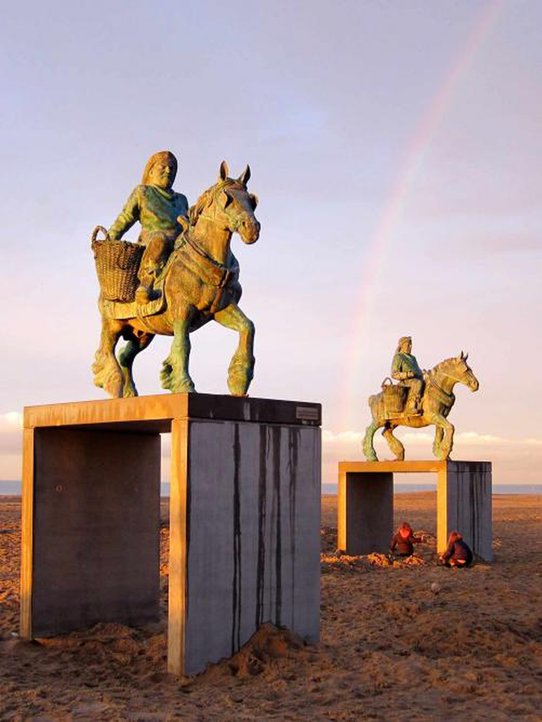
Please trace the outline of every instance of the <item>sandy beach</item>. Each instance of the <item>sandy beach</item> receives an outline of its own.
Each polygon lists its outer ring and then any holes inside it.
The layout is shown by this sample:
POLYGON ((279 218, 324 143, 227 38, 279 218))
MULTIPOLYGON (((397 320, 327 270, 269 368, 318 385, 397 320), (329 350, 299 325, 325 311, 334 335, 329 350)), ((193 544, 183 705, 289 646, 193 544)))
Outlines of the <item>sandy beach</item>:
POLYGON ((197 677, 178 679, 165 672, 168 556, 167 500, 162 503, 161 553, 162 621, 139 629, 108 623, 57 638, 27 643, 18 639, 20 539, 20 498, 0 496, 0 720, 239 720, 512 720, 541 720, 542 712, 542 496, 498 495, 493 500, 495 561, 491 564, 477 562, 472 569, 459 571, 437 567, 435 546, 436 500, 433 491, 395 496, 396 523, 406 519, 427 538, 410 563, 390 564, 384 556, 352 557, 336 555, 336 496, 322 498, 322 555, 321 644, 309 647, 285 631, 264 627, 233 660, 224 660, 197 677))

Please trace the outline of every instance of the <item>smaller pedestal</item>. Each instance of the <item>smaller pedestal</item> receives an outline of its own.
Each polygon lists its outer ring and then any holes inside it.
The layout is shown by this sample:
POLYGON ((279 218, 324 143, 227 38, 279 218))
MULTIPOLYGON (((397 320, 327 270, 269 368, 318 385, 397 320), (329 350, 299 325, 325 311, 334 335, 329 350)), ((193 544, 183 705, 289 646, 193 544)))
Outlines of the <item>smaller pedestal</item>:
POLYGON ((490 462, 436 460, 424 461, 339 462, 338 535, 338 548, 346 553, 358 555, 374 552, 387 553, 393 530, 393 473, 437 472, 437 549, 439 553, 446 550, 449 533, 457 528, 476 555, 487 561, 492 560, 492 467, 490 462))

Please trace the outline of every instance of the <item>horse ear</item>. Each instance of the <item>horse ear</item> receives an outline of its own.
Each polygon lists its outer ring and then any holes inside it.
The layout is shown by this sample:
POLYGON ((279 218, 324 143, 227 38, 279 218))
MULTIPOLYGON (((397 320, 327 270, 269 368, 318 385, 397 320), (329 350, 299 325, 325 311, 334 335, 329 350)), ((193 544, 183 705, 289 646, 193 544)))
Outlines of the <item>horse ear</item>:
POLYGON ((461 350, 459 358, 462 360, 464 360, 464 354, 462 350, 461 350))
POLYGON ((239 176, 238 181, 243 184, 246 188, 248 182, 251 176, 251 173, 250 166, 247 164, 246 168, 243 173, 239 176))
POLYGON ((468 354, 469 356, 468 351, 464 356, 464 361, 466 362, 468 358, 468 354))
POLYGON ((220 170, 219 175, 220 180, 224 181, 227 179, 229 172, 228 163, 224 160, 223 160, 220 166, 220 170))

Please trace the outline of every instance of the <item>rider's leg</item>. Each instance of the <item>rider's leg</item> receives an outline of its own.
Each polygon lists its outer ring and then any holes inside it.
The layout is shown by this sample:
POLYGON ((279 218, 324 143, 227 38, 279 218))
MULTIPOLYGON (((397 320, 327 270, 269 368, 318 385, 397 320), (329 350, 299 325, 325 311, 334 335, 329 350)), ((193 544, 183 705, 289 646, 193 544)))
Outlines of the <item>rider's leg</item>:
POLYGON ((157 277, 162 269, 173 248, 173 241, 167 236, 162 233, 154 233, 146 237, 147 242, 145 250, 142 257, 138 274, 140 285, 136 291, 136 301, 140 304, 145 304, 152 300, 160 297, 161 293, 153 288, 157 277))
POLYGON ((406 413, 420 414, 421 410, 421 397, 424 383, 422 379, 412 378, 402 382, 409 386, 409 392, 405 412, 406 413))

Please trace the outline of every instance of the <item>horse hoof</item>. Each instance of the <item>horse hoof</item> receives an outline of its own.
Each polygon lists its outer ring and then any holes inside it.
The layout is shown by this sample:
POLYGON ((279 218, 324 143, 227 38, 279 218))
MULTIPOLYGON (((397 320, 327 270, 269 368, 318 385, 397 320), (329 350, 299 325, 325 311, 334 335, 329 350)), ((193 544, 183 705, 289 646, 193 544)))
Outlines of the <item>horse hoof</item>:
POLYGON ((174 380, 169 387, 173 393, 190 393, 195 392, 195 387, 193 382, 190 376, 184 375, 178 380, 174 380))
POLYGON ((253 371, 251 367, 241 363, 230 364, 228 375, 228 388, 232 396, 245 396, 253 376, 253 371))

